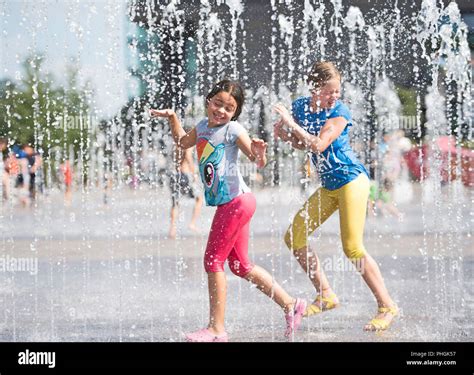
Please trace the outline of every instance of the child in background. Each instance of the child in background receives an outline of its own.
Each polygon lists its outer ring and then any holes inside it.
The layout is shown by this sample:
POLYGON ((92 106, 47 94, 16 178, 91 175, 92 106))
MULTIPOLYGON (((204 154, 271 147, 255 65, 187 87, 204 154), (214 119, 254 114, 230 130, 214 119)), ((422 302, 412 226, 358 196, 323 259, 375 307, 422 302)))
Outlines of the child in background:
POLYGON ((256 208, 256 200, 241 176, 238 165, 238 155, 240 150, 261 169, 266 163, 266 144, 263 140, 250 138, 246 130, 236 121, 240 114, 244 103, 243 89, 238 82, 223 80, 215 85, 206 98, 207 117, 201 121, 188 134, 184 131, 175 112, 170 109, 150 110, 152 116, 167 118, 170 124, 173 138, 177 146, 183 149, 197 146, 199 168, 207 205, 217 207, 211 228, 204 258, 204 264, 208 277, 210 305, 210 317, 208 327, 186 335, 187 342, 227 342, 228 338, 224 324, 226 296, 226 277, 224 271, 224 264, 227 259, 232 273, 253 283, 264 293, 272 299, 284 310, 287 324, 285 336, 290 337, 300 324, 307 303, 303 300, 293 298, 280 286, 265 269, 251 263, 248 256, 249 225, 256 208))
POLYGON ((7 198, 8 197, 8 193, 9 177, 7 169, 7 164, 3 161, 7 159, 4 156, 4 151, 7 149, 8 145, 8 140, 4 137, 0 138, 0 199, 2 200, 7 198))
POLYGON ((177 226, 176 223, 178 215, 179 199, 183 196, 188 196, 196 201, 195 203, 191 220, 188 227, 197 234, 198 230, 196 223, 201 211, 203 201, 201 193, 195 186, 195 167, 191 148, 184 150, 176 147, 174 151, 176 170, 172 172, 170 179, 170 186, 172 202, 170 220, 169 239, 176 239, 177 226))
POLYGON ((65 160, 65 162, 61 164, 59 168, 61 173, 62 173, 62 178, 64 183, 65 193, 64 198, 64 202, 66 206, 70 206, 72 202, 72 190, 73 174, 71 165, 69 160, 65 160))
POLYGON ((394 215, 399 221, 403 220, 403 215, 394 204, 392 195, 393 191, 393 183, 387 176, 383 180, 381 187, 376 181, 371 181, 370 188, 369 198, 368 203, 368 210, 369 216, 376 216, 376 209, 380 211, 383 216, 394 215))

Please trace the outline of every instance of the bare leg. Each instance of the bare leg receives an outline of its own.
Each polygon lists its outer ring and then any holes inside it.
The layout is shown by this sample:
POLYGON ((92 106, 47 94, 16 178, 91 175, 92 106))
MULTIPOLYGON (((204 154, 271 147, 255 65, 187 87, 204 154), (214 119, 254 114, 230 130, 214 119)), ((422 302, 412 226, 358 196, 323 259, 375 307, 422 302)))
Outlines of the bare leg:
POLYGON ((10 197, 10 177, 8 172, 4 171, 2 177, 3 191, 3 197, 0 198, 3 199, 7 201, 10 197))
POLYGON ((369 199, 368 202, 368 210, 367 208, 368 216, 370 217, 377 216, 375 210, 375 206, 374 201, 373 201, 369 199))
POLYGON ((72 202, 72 191, 70 186, 66 186, 65 191, 65 196, 64 201, 66 206, 70 206, 72 202))
POLYGON ((174 206, 171 208, 170 221, 169 238, 171 239, 175 239, 177 230, 176 223, 178 215, 178 210, 177 206, 174 206))
POLYGON ((360 260, 361 274, 364 280, 367 284, 373 293, 380 307, 388 307, 392 305, 393 301, 390 296, 386 287, 379 268, 377 264, 373 258, 368 254, 367 254, 360 260))
POLYGON ((403 215, 393 203, 387 203, 386 206, 387 211, 401 221, 403 219, 403 215))
POLYGON ((210 304, 210 316, 208 330, 217 335, 222 334, 225 330, 224 321, 225 323, 225 314, 226 292, 226 278, 224 272, 209 272, 208 276, 209 300, 210 304))
MULTIPOLYGON (((382 216, 386 216, 385 210, 384 209, 384 205, 382 201, 378 200, 375 203, 375 207, 377 212, 381 214, 382 216)), ((376 214, 375 216, 377 216, 376 214)))
MULTIPOLYGON (((374 295, 377 301, 378 307, 394 307, 395 305, 389 294, 378 266, 374 259, 367 253, 359 262, 358 267, 364 280, 374 295)), ((378 319, 383 319, 389 323, 394 319, 394 315, 388 312, 389 313, 378 313, 376 317, 378 319)), ((369 331, 371 328, 369 324, 363 328, 369 331)))
MULTIPOLYGON (((319 295, 324 298, 328 298, 334 294, 331 288, 324 272, 320 266, 320 262, 316 254, 312 251, 307 242, 307 237, 313 233, 318 228, 338 209, 338 203, 337 199, 328 194, 327 189, 319 188, 307 201, 294 217, 292 225, 289 227, 285 237, 285 242, 294 255, 300 265, 309 278, 319 295), (302 230, 306 239, 303 244, 302 230)), ((337 305, 337 299, 331 298, 337 305)), ((315 305, 319 306, 316 300, 315 305)))
MULTIPOLYGON (((298 262, 303 269, 307 274, 316 290, 322 297, 328 297, 333 295, 333 291, 330 285, 324 272, 321 268, 319 259, 317 255, 308 246, 294 251, 294 254, 298 262)), ((338 301, 337 297, 331 298, 337 305, 338 301)))
POLYGON ((198 229, 196 225, 197 220, 200 214, 203 202, 203 200, 202 196, 198 196, 196 199, 196 202, 194 207, 191 221, 189 225, 189 227, 192 231, 197 232, 198 232, 198 229))
POLYGON ((244 278, 248 281, 256 285, 258 289, 277 303, 286 313, 290 312, 293 308, 295 301, 295 299, 290 296, 272 277, 266 270, 256 265, 253 268, 244 278))

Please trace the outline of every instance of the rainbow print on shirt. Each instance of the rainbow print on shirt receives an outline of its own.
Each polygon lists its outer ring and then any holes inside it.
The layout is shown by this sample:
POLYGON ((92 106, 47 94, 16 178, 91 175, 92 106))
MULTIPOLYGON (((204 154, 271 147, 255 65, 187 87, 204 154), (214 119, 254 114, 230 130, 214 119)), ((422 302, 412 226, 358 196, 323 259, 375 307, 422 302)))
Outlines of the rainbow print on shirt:
POLYGON ((198 157, 199 167, 201 178, 205 188, 206 201, 211 205, 215 205, 229 197, 229 190, 225 179, 222 175, 220 164, 224 157, 224 151, 225 145, 221 144, 214 146, 207 138, 198 138, 196 146, 198 157))

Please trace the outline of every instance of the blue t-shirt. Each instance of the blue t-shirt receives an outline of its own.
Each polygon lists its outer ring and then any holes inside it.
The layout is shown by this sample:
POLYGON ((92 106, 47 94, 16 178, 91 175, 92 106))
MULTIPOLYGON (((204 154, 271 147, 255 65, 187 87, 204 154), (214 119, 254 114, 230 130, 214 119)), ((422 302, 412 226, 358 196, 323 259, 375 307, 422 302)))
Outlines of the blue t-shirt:
POLYGON ((312 161, 316 167, 323 187, 330 190, 335 190, 354 180, 359 174, 364 173, 368 176, 367 170, 358 159, 351 147, 349 141, 349 131, 352 124, 352 120, 350 112, 346 105, 338 100, 332 108, 318 112, 312 113, 310 107, 311 97, 300 97, 293 102, 292 107, 292 114, 294 119, 304 130, 313 135, 318 135, 328 119, 339 117, 345 118, 348 123, 343 131, 328 147, 325 151, 319 154, 312 152, 312 161))
POLYGON ((198 123, 196 127, 197 137, 196 147, 198 156, 199 169, 204 188, 205 198, 207 206, 215 206, 227 203, 241 194, 250 191, 243 179, 239 170, 238 159, 239 150, 236 141, 241 134, 247 131, 238 122, 232 121, 224 125, 208 128, 208 119, 206 118, 198 123))

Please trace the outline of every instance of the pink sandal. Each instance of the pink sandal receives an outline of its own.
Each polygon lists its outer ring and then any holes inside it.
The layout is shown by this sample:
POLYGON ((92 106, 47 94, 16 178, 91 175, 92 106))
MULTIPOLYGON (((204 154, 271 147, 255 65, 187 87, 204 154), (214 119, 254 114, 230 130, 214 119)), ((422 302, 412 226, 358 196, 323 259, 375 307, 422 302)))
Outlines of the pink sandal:
POLYGON ((209 331, 209 329, 205 328, 198 331, 191 333, 185 335, 186 339, 186 341, 191 342, 228 342, 228 336, 226 332, 223 333, 219 335, 216 335, 209 331))
POLYGON ((306 309, 307 304, 305 300, 297 298, 294 306, 293 310, 285 315, 285 317, 287 324, 287 328, 285 332, 285 337, 289 337, 297 330, 301 323, 303 315, 306 309))

